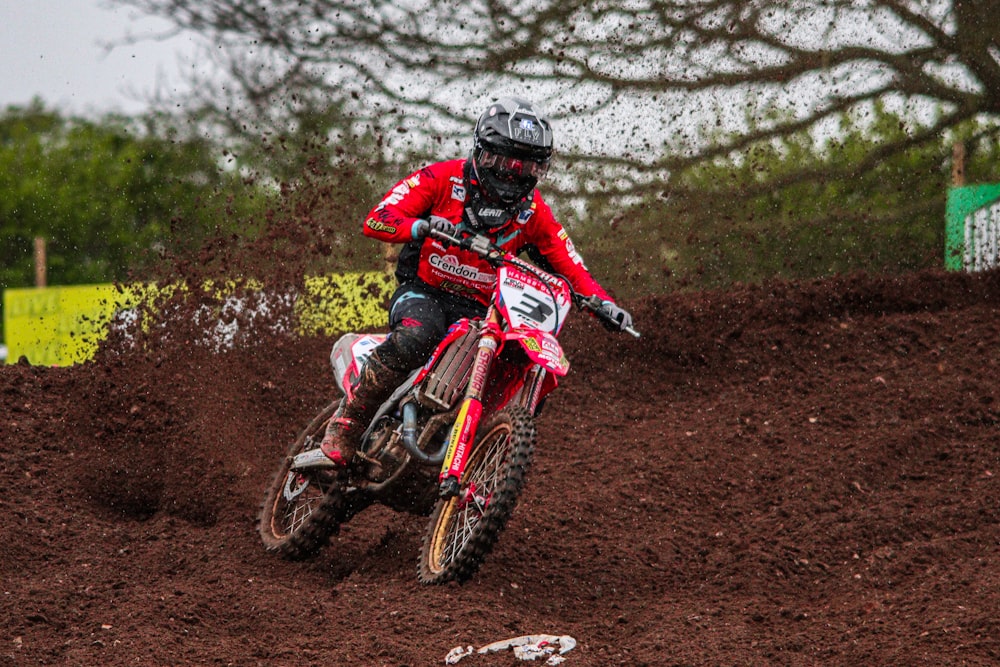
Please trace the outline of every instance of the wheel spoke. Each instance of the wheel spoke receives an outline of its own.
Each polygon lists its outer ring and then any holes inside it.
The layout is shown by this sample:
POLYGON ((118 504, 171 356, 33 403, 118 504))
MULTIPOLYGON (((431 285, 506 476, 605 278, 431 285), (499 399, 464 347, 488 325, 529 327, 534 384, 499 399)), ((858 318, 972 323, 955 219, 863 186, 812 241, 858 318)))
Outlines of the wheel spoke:
POLYGON ((313 485, 309 481, 299 482, 304 484, 295 494, 292 498, 287 498, 288 502, 285 507, 284 516, 284 524, 287 533, 291 533, 297 530, 302 524, 312 513, 322 497, 314 494, 301 499, 302 494, 310 489, 313 485))
POLYGON ((500 428, 490 434, 491 440, 480 444, 480 452, 470 463, 470 468, 466 470, 466 494, 458 499, 452 499, 455 506, 441 565, 445 566, 458 557, 475 532, 498 485, 502 481, 509 437, 508 429, 500 428))
POLYGON ((521 490, 534 448, 536 433, 531 415, 522 408, 516 406, 499 412, 482 425, 461 480, 460 493, 455 497, 439 500, 425 538, 419 569, 420 580, 424 583, 441 583, 452 580, 465 581, 474 574, 506 525, 521 490))
POLYGON ((300 560, 314 554, 325 545, 327 538, 339 527, 343 497, 338 479, 324 471, 303 472, 290 470, 291 462, 296 455, 316 447, 331 416, 339 406, 333 402, 317 414, 287 451, 269 489, 259 519, 258 528, 267 550, 290 560, 300 560))

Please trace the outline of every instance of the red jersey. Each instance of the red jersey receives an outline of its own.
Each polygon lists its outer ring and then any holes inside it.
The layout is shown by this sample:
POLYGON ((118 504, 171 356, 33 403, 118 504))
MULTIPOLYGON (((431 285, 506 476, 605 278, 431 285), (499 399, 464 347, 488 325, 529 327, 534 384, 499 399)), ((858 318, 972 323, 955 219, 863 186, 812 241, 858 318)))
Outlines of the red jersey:
MULTIPOLYGON (((432 218, 443 219, 464 228, 463 213, 470 197, 464 177, 465 159, 457 159, 430 165, 401 180, 369 214, 363 225, 364 234, 380 241, 406 244, 400 256, 396 274, 402 284, 417 279, 430 286, 487 304, 496 280, 495 269, 476 254, 443 244, 431 238, 413 239, 414 223, 432 218)), ((604 300, 610 298, 590 274, 562 225, 556 221, 549 207, 535 189, 530 207, 513 216, 506 224, 488 235, 497 246, 514 255, 533 248, 549 263, 554 271, 567 277, 576 291, 586 296, 597 295, 604 300)))

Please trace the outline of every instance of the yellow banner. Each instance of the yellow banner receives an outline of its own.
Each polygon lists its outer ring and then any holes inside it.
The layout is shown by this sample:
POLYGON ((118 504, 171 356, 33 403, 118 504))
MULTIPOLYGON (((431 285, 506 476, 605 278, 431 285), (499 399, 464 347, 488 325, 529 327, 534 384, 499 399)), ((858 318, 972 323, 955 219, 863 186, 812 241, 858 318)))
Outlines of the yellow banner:
MULTIPOLYGON (((57 287, 9 289, 4 291, 4 326, 9 363, 16 363, 22 356, 35 365, 69 365, 89 360, 107 333, 108 324, 117 316, 121 316, 141 303, 150 293, 150 287, 138 285, 120 289, 112 284, 57 287)), ((364 331, 387 326, 386 306, 395 284, 393 276, 379 272, 368 272, 306 277, 306 292, 296 300, 295 309, 299 322, 299 332, 304 335, 332 335, 349 331, 364 331)))
POLYGON ((117 311, 134 306, 140 297, 139 291, 132 288, 121 291, 113 285, 82 285, 31 289, 8 289, 4 291, 4 326, 9 364, 24 356, 35 365, 67 365, 84 361, 91 356, 98 343, 106 335, 108 323, 117 311))
POLYGON ((301 333, 308 335, 334 335, 349 332, 365 332, 375 328, 383 328, 388 326, 387 306, 396 284, 394 276, 380 272, 358 272, 305 278, 305 295, 297 300, 296 309, 301 333))

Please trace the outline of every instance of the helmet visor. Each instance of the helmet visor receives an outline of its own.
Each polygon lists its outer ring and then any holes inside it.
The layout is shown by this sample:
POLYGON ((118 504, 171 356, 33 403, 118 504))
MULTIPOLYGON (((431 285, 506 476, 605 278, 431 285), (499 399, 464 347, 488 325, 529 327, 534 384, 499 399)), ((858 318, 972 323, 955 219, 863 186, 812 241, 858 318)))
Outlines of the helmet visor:
POLYGON ((525 178, 542 179, 548 171, 549 162, 518 158, 499 155, 483 148, 479 153, 477 161, 479 168, 487 170, 494 176, 502 181, 515 182, 525 178))

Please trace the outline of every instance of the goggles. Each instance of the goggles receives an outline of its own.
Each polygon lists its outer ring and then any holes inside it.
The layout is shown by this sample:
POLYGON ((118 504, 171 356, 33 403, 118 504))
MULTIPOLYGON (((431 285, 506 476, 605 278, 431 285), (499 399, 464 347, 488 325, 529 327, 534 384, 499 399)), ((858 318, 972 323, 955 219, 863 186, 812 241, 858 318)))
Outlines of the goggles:
POLYGON ((528 178, 542 179, 548 171, 549 161, 538 161, 504 156, 493 153, 485 149, 481 149, 477 161, 479 168, 488 169, 495 176, 505 180, 528 178))

